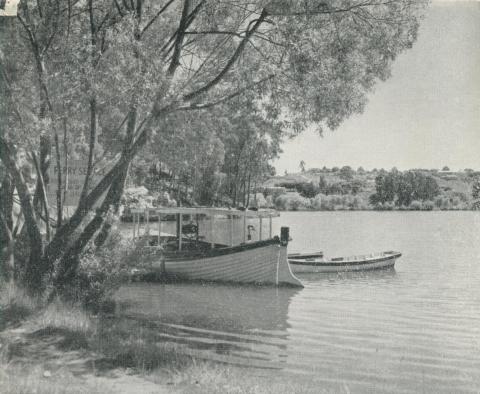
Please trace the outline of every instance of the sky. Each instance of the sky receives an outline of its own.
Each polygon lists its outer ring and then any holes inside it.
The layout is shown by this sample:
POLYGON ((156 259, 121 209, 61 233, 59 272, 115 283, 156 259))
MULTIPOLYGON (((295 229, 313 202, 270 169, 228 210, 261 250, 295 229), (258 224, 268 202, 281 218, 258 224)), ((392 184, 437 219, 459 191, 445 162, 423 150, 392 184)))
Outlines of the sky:
POLYGON ((351 165, 354 169, 361 166, 367 169, 396 167, 401 170, 413 168, 441 168, 446 165, 455 170, 469 168, 480 169, 480 1, 437 1, 433 0, 421 24, 418 38, 412 49, 403 52, 396 60, 392 68, 392 77, 385 82, 379 82, 363 113, 350 118, 334 131, 326 131, 322 138, 312 131, 307 131, 292 140, 286 141, 282 147, 284 152, 274 164, 279 174, 299 171, 299 162, 304 159, 307 168, 351 165))

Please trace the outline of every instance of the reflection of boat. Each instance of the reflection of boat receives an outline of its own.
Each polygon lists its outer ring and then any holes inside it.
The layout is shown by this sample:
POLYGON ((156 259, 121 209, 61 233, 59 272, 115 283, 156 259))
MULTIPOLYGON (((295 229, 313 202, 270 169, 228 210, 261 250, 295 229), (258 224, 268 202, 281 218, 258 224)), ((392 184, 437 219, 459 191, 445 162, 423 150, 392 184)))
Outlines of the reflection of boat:
POLYGON ((146 217, 142 238, 147 240, 143 246, 142 254, 142 260, 149 260, 151 269, 155 270, 164 277, 177 279, 284 285, 302 286, 301 282, 292 274, 287 258, 288 229, 284 229, 281 238, 272 237, 271 226, 271 218, 279 215, 274 211, 244 211, 208 208, 190 208, 177 207, 142 210, 131 210, 134 217, 133 235, 135 239, 140 236, 140 217, 146 217), (216 216, 226 216, 230 222, 230 240, 229 245, 216 242, 213 235, 216 216), (176 236, 162 233, 162 215, 177 214, 176 236), (260 231, 259 240, 254 242, 247 242, 248 233, 247 218, 260 219, 260 231), (233 243, 234 216, 243 219, 243 225, 242 242, 238 244, 233 243), (204 223, 209 223, 202 235, 199 224, 184 226, 182 219, 182 215, 190 215, 190 219, 202 215, 204 223), (159 217, 156 237, 152 236, 148 218, 152 215, 159 217), (263 219, 268 219, 270 223, 269 237, 262 239, 261 231, 263 219), (191 236, 187 238, 183 231, 187 229, 191 236))
POLYGON ((262 286, 227 285, 214 283, 206 285, 185 282, 173 284, 136 283, 123 286, 115 293, 116 313, 112 325, 134 331, 152 343, 152 350, 160 342, 172 342, 180 345, 176 351, 211 360, 247 366, 279 368, 287 361, 288 316, 290 302, 301 290, 289 287, 277 288, 262 286))
POLYGON ((291 268, 294 273, 308 273, 331 272, 338 272, 359 271, 379 269, 393 267, 397 258, 401 257, 401 253, 392 251, 388 251, 375 254, 364 256, 341 257, 337 258, 326 259, 318 257, 308 258, 289 258, 288 260, 291 268))

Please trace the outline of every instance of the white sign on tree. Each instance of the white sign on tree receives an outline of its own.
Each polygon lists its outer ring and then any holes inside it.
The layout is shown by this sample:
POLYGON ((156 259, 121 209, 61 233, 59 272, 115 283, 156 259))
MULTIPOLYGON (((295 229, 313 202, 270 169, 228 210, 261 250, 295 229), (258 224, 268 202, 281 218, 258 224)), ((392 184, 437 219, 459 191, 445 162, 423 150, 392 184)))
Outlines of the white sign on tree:
MULTIPOLYGON (((85 158, 85 160, 71 160, 68 162, 68 166, 61 169, 62 175, 62 199, 65 194, 64 206, 74 206, 78 205, 79 200, 87 172, 88 162, 85 158)), ((56 165, 50 165, 48 171, 48 182, 46 186, 47 196, 51 206, 55 200, 56 202, 56 195, 58 188, 58 167, 56 165)), ((95 169, 90 181, 89 190, 96 186, 108 171, 111 168, 105 166, 99 169, 95 169)))

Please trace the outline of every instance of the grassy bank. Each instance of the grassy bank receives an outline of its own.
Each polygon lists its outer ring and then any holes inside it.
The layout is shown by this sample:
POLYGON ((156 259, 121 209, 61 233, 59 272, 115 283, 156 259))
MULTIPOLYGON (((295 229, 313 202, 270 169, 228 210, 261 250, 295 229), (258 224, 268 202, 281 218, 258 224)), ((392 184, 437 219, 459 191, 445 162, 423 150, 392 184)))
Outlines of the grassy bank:
POLYGON ((271 373, 205 361, 191 356, 185 346, 168 341, 151 322, 111 315, 93 315, 76 306, 54 302, 47 306, 40 301, 31 299, 13 285, 5 284, 1 287, 0 304, 1 325, 0 330, 0 385, 3 393, 165 393, 313 393, 323 392, 313 382, 297 381, 275 374, 275 381, 271 373))

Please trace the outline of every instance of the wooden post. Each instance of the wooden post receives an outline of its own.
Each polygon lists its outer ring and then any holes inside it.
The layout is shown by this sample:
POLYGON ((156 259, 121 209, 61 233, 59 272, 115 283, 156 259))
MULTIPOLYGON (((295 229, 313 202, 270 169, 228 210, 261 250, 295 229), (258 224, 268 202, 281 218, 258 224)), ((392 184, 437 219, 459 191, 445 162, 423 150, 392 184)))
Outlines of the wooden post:
POLYGON ((272 216, 269 216, 269 239, 273 238, 272 237, 272 216))
POLYGON ((233 215, 230 215, 229 218, 230 225, 229 234, 230 242, 230 246, 233 246, 233 215))
POLYGON ((259 241, 263 240, 262 239, 262 222, 263 220, 262 219, 264 218, 260 217, 259 220, 259 241))
POLYGON ((281 243, 283 246, 287 246, 289 241, 289 227, 281 227, 281 232, 280 239, 281 243))
POLYGON ((177 227, 178 243, 178 250, 181 251, 182 249, 182 229, 183 215, 181 214, 178 215, 177 223, 177 227))
POLYGON ((140 237, 140 213, 137 213, 136 216, 135 226, 136 228, 136 236, 139 237, 140 237))
POLYGON ((196 243, 198 246, 199 236, 199 216, 197 212, 195 215, 195 227, 196 225, 195 238, 196 243))
POLYGON ((157 211, 158 219, 158 234, 157 238, 158 242, 158 246, 160 246, 161 236, 161 215, 159 211, 157 211))
POLYGON ((246 220, 247 216, 246 215, 246 211, 244 211, 243 218, 243 243, 246 243, 246 235, 247 237, 246 230, 247 230, 246 225, 246 220))
POLYGON ((136 235, 135 227, 136 225, 136 215, 135 213, 131 214, 133 215, 132 220, 133 218, 133 238, 135 241, 136 235))
POLYGON ((211 248, 213 249, 215 245, 214 238, 214 227, 215 217, 214 213, 211 217, 210 231, 211 243, 211 248))
POLYGON ((150 212, 149 208, 146 208, 146 221, 145 232, 148 236, 150 233, 150 229, 149 216, 149 212, 150 212))

